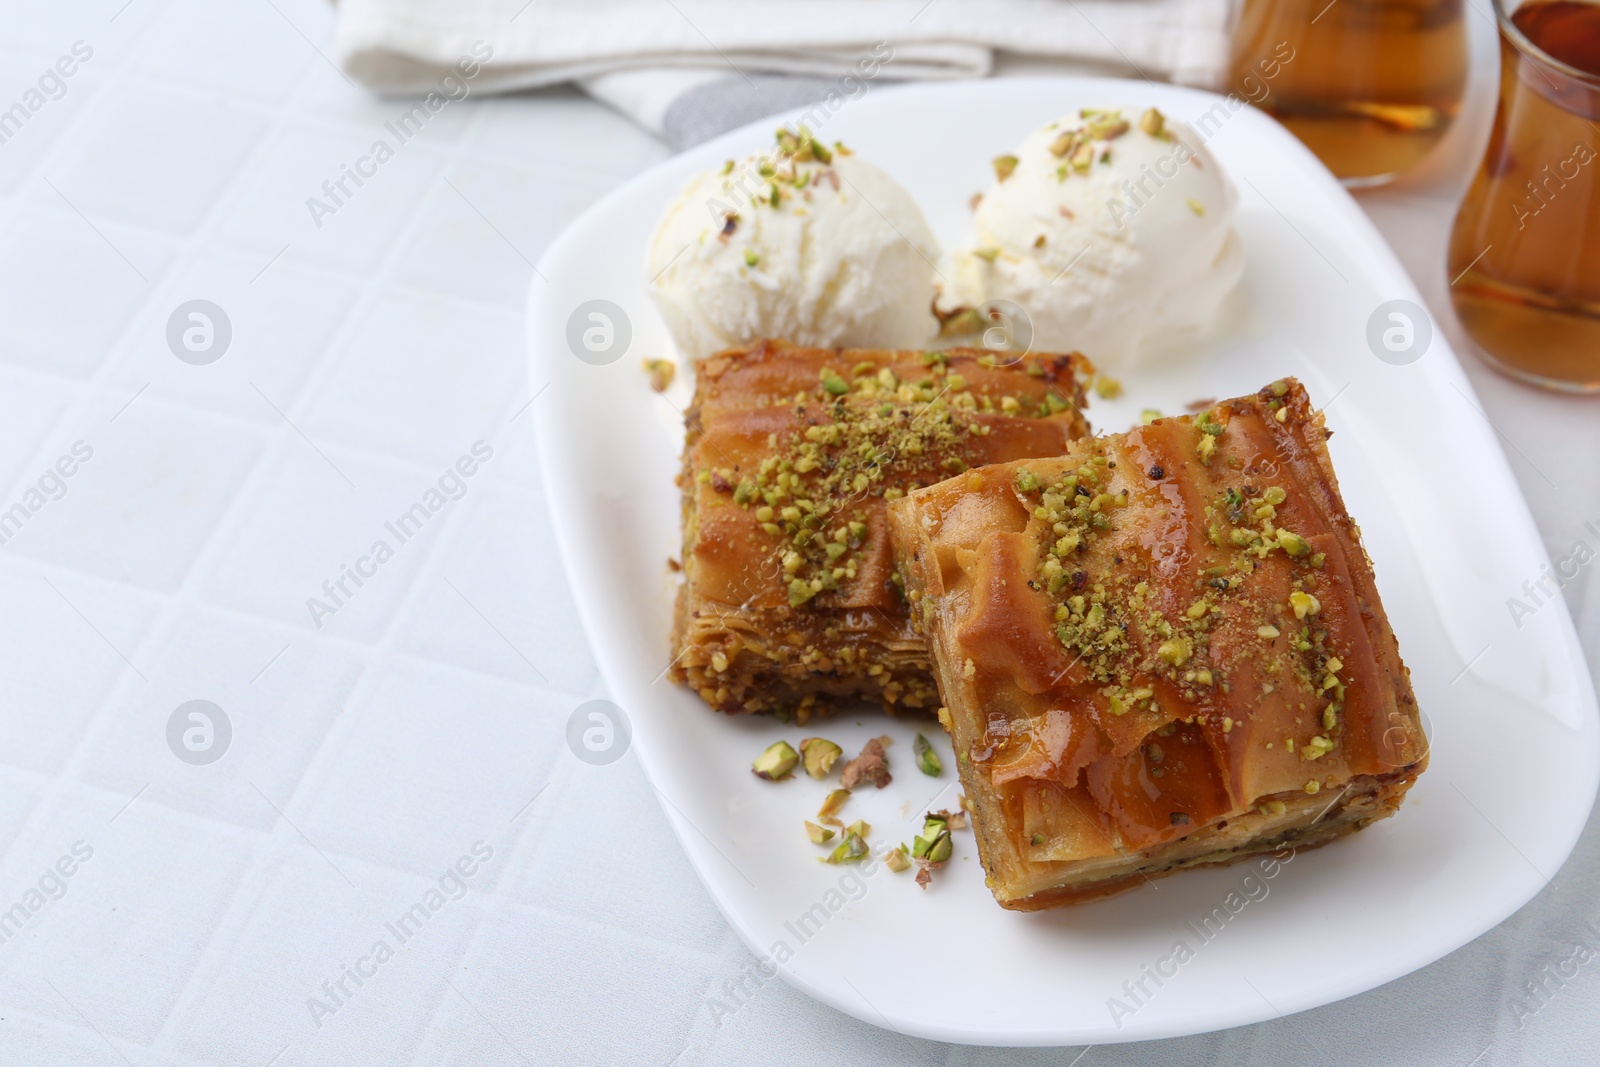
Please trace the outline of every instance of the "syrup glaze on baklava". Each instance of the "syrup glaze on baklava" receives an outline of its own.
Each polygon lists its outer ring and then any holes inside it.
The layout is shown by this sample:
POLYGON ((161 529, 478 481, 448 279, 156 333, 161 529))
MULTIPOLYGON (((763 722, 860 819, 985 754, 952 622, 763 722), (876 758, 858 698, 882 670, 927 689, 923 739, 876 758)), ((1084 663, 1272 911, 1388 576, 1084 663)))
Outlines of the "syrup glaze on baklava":
POLYGON ((1104 895, 1186 866, 1231 862, 1262 851, 1320 844, 1392 813, 1427 760, 1415 699, 1354 524, 1344 507, 1324 442, 1327 432, 1298 382, 1286 380, 1190 417, 1163 419, 1116 436, 1083 440, 1058 459, 999 463, 914 492, 890 508, 894 539, 916 619, 929 636, 943 701, 940 718, 951 731, 990 888, 1006 908, 1033 909, 1104 895))

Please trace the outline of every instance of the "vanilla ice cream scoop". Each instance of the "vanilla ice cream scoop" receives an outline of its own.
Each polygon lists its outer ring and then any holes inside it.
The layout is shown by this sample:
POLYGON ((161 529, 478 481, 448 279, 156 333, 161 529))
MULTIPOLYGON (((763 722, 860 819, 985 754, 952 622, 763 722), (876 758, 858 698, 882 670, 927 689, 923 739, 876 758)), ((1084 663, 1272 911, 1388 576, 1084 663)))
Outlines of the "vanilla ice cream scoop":
POLYGON ((938 330, 932 309, 937 244, 920 210, 904 188, 878 168, 837 145, 830 151, 803 129, 797 134, 780 129, 777 148, 695 177, 663 215, 649 247, 648 264, 651 291, 679 348, 692 358, 766 337, 817 346, 920 347, 938 330))
POLYGON ((1238 197, 1230 181, 1190 128, 1151 109, 1138 113, 1086 108, 1073 119, 1054 122, 1027 137, 1013 155, 994 160, 997 183, 983 195, 975 213, 975 243, 952 254, 944 273, 949 280, 938 300, 942 313, 1008 299, 1024 309, 1031 323, 1033 350, 1079 350, 1107 371, 1130 367, 1142 356, 1205 327, 1242 274, 1243 252, 1232 225, 1238 197))

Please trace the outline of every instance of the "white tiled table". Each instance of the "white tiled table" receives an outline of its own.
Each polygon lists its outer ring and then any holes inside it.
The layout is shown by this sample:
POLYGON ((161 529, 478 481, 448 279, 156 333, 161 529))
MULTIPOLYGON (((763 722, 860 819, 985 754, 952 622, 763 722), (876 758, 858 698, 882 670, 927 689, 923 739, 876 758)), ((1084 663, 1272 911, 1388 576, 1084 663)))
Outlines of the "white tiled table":
MULTIPOLYGON (((530 430, 549 394, 534 401, 523 367, 522 308, 532 263, 568 219, 666 150, 609 111, 567 92, 452 104, 318 229, 305 205, 404 108, 356 90, 324 58, 331 13, 316 0, 94 0, 0 4, 0 110, 9 107, 79 40, 94 54, 0 149, 0 512, 21 501, 79 440, 93 456, 44 491, 0 553, 0 1061, 7 1064, 710 1063, 1580 1063, 1596 1038, 1593 965, 1566 981, 1520 1032, 1513 997, 1592 932, 1600 843, 1594 832, 1536 904, 1451 958, 1368 995, 1272 1024, 1152 1046, 1023 1051, 956 1048, 906 1038, 843 1017, 772 981, 720 1028, 705 1003, 750 962, 685 863, 633 758, 590 768, 567 752, 561 731, 569 711, 601 689, 554 552, 530 430), (446 504, 316 628, 306 606, 480 440, 494 453, 446 504), (179 362, 165 343, 168 315, 195 297, 220 304, 233 324, 230 350, 208 367, 179 362), (222 761, 193 767, 167 748, 167 717, 193 698, 224 708, 234 735, 222 761), (424 916, 398 935, 387 926, 419 902, 424 916)), ((1555 554, 1564 554, 1600 511, 1599 429, 1592 404, 1537 395, 1471 369, 1555 554)), ((1441 255, 1453 192, 1424 180, 1367 200, 1449 327, 1441 255)), ((1566 589, 1592 653, 1600 625, 1590 573, 1566 589)))

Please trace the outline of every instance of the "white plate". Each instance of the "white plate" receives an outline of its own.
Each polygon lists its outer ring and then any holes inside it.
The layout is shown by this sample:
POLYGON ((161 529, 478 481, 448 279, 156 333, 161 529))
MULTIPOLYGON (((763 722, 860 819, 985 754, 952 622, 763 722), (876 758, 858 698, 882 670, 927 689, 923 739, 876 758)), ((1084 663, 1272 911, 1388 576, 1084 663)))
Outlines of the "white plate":
MULTIPOLYGON (((1397 815, 1333 846, 1299 855, 1267 880, 1251 865, 1185 873, 1109 900, 1032 915, 1002 911, 987 892, 969 832, 929 892, 880 866, 872 876, 818 863, 801 830, 828 786, 802 778, 772 785, 751 776, 748 763, 772 740, 820 732, 855 752, 868 736, 890 732, 894 784, 852 798, 845 817, 866 817, 878 841, 910 841, 925 807, 955 806, 949 745, 933 724, 947 767, 940 781, 921 776, 909 757, 918 724, 864 712, 800 730, 764 719, 724 717, 664 679, 673 585, 663 561, 679 553, 678 463, 686 382, 665 399, 649 393, 639 358, 673 351, 644 285, 644 248, 658 213, 692 172, 767 146, 776 118, 722 137, 653 168, 591 208, 545 254, 530 293, 529 332, 534 387, 552 383, 536 411, 547 489, 576 600, 611 693, 632 719, 634 747, 701 879, 756 956, 782 956, 782 978, 843 1012, 908 1034, 957 1042, 1014 1045, 1101 1043, 1187 1034, 1254 1022, 1345 998, 1425 966, 1494 926, 1532 897, 1564 862, 1592 805, 1597 781, 1595 693, 1560 596, 1516 623, 1507 605, 1547 568, 1546 554, 1492 431, 1441 332, 1421 361, 1398 367, 1377 360, 1365 342, 1369 316, 1385 301, 1422 299, 1368 219, 1316 160, 1272 120, 1249 108, 1230 115, 1208 143, 1242 189, 1238 225, 1249 263, 1228 326, 1189 363, 1124 377, 1126 400, 1090 408, 1098 430, 1124 430, 1145 405, 1178 412, 1189 399, 1240 395, 1284 374, 1298 375, 1328 411, 1334 458, 1432 732, 1432 762, 1397 815), (633 332, 625 357, 602 367, 578 360, 566 341, 573 310, 598 298, 624 308, 633 332), (1228 920, 1207 940, 1194 931, 1219 906, 1228 920), (1163 964, 1182 940, 1193 958, 1163 964)), ((1179 88, 1103 78, 942 83, 881 91, 848 103, 817 131, 882 166, 912 190, 946 248, 963 239, 971 194, 987 185, 990 157, 1010 150, 1028 131, 1081 105, 1155 106, 1193 123, 1220 98, 1179 88)), ((738 1011, 739 997, 714 989, 710 1012, 738 1011)))

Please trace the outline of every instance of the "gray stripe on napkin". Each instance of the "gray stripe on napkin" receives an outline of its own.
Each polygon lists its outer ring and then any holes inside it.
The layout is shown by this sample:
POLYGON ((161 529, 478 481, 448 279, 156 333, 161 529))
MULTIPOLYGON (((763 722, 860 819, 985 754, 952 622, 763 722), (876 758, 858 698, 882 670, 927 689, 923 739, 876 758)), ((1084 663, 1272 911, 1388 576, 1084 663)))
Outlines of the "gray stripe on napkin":
POLYGON ((830 89, 837 87, 837 80, 808 76, 752 73, 745 77, 733 76, 691 88, 672 102, 665 111, 662 124, 663 136, 674 151, 681 151, 727 131, 776 113, 822 100, 830 89))

